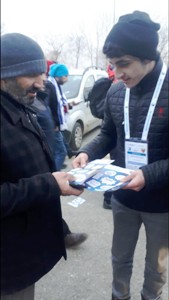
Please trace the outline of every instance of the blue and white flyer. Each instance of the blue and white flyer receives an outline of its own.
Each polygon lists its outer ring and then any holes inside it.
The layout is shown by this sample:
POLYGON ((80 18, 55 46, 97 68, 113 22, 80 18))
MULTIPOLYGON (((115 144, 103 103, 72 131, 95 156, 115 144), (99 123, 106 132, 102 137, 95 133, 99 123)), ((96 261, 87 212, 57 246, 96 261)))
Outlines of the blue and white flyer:
POLYGON ((91 162, 86 165, 85 168, 80 168, 72 169, 72 170, 67 173, 69 173, 75 176, 76 180, 71 183, 72 186, 77 187, 85 188, 92 191, 114 191, 126 185, 126 183, 121 182, 121 179, 130 174, 133 170, 128 169, 124 168, 114 165, 111 164, 113 161, 105 159, 99 159, 91 162))

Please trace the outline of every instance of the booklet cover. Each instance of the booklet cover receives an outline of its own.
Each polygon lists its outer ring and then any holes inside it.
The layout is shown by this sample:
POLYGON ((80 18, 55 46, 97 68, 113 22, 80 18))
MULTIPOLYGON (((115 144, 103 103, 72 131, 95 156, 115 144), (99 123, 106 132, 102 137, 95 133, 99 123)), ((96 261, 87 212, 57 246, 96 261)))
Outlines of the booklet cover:
POLYGON ((76 177, 76 181, 70 182, 70 185, 77 188, 87 188, 88 190, 95 191, 114 191, 122 187, 128 183, 122 183, 120 180, 131 173, 133 171, 128 169, 119 167, 115 165, 112 165, 113 160, 101 159, 97 159, 87 164, 84 168, 80 168, 72 169, 72 170, 68 172, 76 177))

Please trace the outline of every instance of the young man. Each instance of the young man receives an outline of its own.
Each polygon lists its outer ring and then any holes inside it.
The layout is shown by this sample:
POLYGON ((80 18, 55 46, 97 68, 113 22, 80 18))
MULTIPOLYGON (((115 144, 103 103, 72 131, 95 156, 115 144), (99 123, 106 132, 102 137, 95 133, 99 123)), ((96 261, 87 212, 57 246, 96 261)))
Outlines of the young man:
POLYGON ((19 299, 30 300, 34 299, 34 283, 51 270, 62 257, 66 258, 62 222, 62 218, 60 200, 60 195, 80 195, 82 191, 79 191, 69 186, 69 181, 73 177, 63 172, 54 172, 55 166, 50 149, 47 143, 43 132, 37 122, 36 115, 30 106, 33 102, 38 91, 43 89, 46 69, 46 61, 43 53, 39 45, 33 40, 28 37, 18 33, 12 33, 1 36, 1 300, 14 300, 19 299))
POLYGON ((115 68, 116 76, 120 82, 110 88, 106 99, 104 121, 99 135, 90 143, 83 148, 73 162, 74 167, 83 167, 88 161, 103 157, 116 147, 116 157, 115 164, 124 167, 135 170, 124 181, 130 181, 125 188, 113 192, 112 201, 114 228, 112 251, 113 278, 112 287, 112 300, 130 300, 130 282, 133 264, 133 258, 139 234, 140 227, 144 225, 146 233, 146 253, 144 279, 141 295, 141 299, 152 300, 162 299, 162 290, 166 280, 166 271, 168 251, 168 203, 169 189, 168 185, 169 179, 169 140, 168 71, 163 63, 157 50, 159 24, 152 21, 147 13, 136 11, 132 13, 122 16, 107 36, 103 49, 104 53, 115 68))

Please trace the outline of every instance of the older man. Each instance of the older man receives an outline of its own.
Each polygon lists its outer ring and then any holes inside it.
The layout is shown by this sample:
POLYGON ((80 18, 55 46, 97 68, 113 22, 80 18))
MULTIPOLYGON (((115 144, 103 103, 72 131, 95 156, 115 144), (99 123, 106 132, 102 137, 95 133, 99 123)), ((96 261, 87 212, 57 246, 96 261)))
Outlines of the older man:
POLYGON ((2 234, 1 245, 2 249, 1 258, 1 287, 2 299, 19 299, 30 300, 34 299, 34 283, 54 267, 57 262, 63 257, 66 258, 62 224, 62 218, 60 200, 60 195, 80 195, 82 191, 71 188, 68 181, 73 178, 64 172, 54 172, 55 168, 54 162, 43 132, 37 122, 35 113, 30 107, 36 96, 37 91, 43 88, 43 82, 45 78, 46 66, 46 61, 43 53, 40 47, 35 41, 28 37, 18 33, 12 33, 1 36, 1 142, 1 222, 2 234))

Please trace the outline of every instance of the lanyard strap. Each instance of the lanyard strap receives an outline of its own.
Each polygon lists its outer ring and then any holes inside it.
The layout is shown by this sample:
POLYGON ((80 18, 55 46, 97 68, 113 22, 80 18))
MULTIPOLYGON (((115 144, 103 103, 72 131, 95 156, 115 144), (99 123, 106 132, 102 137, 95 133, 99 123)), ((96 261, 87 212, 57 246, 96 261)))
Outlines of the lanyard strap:
MULTIPOLYGON (((153 95, 149 108, 148 112, 144 126, 142 134, 141 140, 146 141, 147 139, 148 134, 152 118, 156 105, 159 96, 160 90, 161 92, 162 85, 164 81, 167 70, 167 68, 165 64, 164 63, 158 79, 153 95)), ((130 90, 131 89, 127 88, 126 89, 124 104, 124 113, 125 137, 126 139, 130 139, 130 134, 129 115, 129 106, 130 90)))

